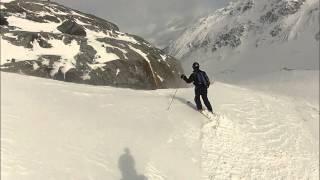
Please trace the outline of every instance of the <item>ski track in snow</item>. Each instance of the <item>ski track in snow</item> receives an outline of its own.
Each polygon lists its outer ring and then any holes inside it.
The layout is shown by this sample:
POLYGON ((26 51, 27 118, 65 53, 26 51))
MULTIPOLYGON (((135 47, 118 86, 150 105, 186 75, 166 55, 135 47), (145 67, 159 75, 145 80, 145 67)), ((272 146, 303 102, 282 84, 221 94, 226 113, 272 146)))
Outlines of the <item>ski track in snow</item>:
MULTIPOLYGON (((140 91, 125 89, 72 84, 56 81, 7 73, 2 73, 1 92, 5 98, 1 100, 1 159, 2 172, 0 178, 25 179, 45 179, 49 176, 53 179, 121 179, 117 161, 124 145, 131 148, 136 164, 136 172, 144 175, 150 180, 191 179, 214 180, 239 179, 317 179, 319 171, 318 158, 319 158, 318 139, 314 138, 305 126, 305 122, 301 117, 301 113, 310 113, 310 118, 319 119, 319 109, 311 110, 304 106, 298 106, 287 97, 275 96, 234 86, 216 83, 214 87, 210 88, 209 97, 213 99, 214 108, 220 115, 217 126, 216 121, 205 123, 206 118, 178 99, 175 100, 170 111, 165 112, 166 107, 169 103, 172 90, 140 91), (139 100, 138 108, 132 104, 139 100), (150 107, 150 103, 156 103, 157 106, 150 107), (29 82, 21 87, 24 82, 29 82)), ((176 96, 181 99, 190 99, 193 95, 193 89, 181 89, 176 96)))
POLYGON ((305 130, 301 121, 297 112, 293 111, 294 107, 286 101, 266 96, 251 93, 247 95, 244 91, 241 95, 241 104, 232 103, 222 105, 221 110, 224 114, 219 121, 219 126, 216 130, 212 127, 215 123, 210 123, 203 127, 202 131, 203 135, 202 144, 202 169, 203 179, 207 180, 220 179, 318 179, 319 168, 317 160, 319 157, 319 150, 316 151, 317 143, 313 138, 310 133, 305 130))

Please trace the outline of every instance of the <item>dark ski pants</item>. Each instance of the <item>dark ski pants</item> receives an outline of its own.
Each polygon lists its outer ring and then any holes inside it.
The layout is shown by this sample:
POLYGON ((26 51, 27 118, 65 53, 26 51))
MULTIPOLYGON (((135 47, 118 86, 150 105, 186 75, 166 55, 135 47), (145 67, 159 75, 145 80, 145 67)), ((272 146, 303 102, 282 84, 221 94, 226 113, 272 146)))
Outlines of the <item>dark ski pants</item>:
POLYGON ((198 110, 202 110, 202 106, 200 98, 201 95, 203 101, 206 106, 208 110, 212 112, 212 107, 209 101, 207 96, 207 92, 208 92, 206 87, 195 87, 195 97, 194 99, 198 110))

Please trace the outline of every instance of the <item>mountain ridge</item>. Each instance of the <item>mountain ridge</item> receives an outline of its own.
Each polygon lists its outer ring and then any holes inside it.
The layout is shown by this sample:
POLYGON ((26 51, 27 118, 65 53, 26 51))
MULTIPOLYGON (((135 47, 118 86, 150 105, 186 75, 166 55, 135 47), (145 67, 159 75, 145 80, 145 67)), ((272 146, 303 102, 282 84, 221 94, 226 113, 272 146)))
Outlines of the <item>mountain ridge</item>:
POLYGON ((247 0, 243 1, 235 1, 231 3, 226 7, 218 10, 211 14, 200 19, 175 41, 166 48, 169 54, 181 60, 185 69, 190 69, 190 64, 194 61, 198 61, 204 65, 204 67, 211 71, 213 70, 218 78, 232 75, 232 77, 226 77, 232 80, 238 76, 245 74, 246 78, 252 76, 259 75, 259 71, 265 73, 275 71, 279 71, 284 68, 301 69, 317 69, 319 66, 319 56, 318 52, 319 36, 319 2, 314 0, 270 0, 266 1, 258 0, 247 0))
POLYGON ((108 85, 120 87, 128 87, 142 89, 151 89, 177 87, 178 75, 182 73, 182 69, 178 61, 172 57, 167 55, 161 50, 154 47, 142 38, 137 36, 121 32, 115 24, 95 16, 72 9, 50 1, 28 0, 17 0, 1 2, 1 42, 3 54, 1 53, 1 71, 15 72, 71 82, 97 85, 108 85))

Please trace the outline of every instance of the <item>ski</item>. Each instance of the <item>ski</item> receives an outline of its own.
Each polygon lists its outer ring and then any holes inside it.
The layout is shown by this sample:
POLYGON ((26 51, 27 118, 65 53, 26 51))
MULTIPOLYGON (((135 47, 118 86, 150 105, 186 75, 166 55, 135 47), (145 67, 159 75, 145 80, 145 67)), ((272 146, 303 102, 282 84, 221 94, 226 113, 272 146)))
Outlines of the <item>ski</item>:
POLYGON ((218 114, 214 112, 212 112, 212 113, 207 110, 198 111, 196 107, 192 102, 188 101, 187 100, 187 104, 195 110, 197 111, 205 117, 210 121, 214 121, 213 120, 219 119, 219 114, 218 114))

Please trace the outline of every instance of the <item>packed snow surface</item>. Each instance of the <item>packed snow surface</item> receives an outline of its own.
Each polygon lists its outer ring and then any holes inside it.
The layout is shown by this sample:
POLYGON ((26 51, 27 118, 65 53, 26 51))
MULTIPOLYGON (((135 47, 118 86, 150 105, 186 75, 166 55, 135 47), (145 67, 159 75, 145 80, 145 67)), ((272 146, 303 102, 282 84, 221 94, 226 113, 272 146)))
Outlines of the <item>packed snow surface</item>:
POLYGON ((64 180, 75 179, 142 180, 144 176, 150 180, 166 180, 189 179, 195 180, 232 179, 318 179, 319 171, 319 139, 309 128, 308 123, 313 123, 315 127, 319 121, 319 106, 315 106, 296 99, 268 92, 261 92, 226 84, 216 83, 209 88, 209 96, 216 112, 220 113, 220 118, 208 123, 206 118, 187 105, 186 101, 193 99, 193 88, 179 89, 171 108, 167 110, 174 90, 141 91, 108 87, 100 87, 67 83, 51 80, 6 73, 1 74, 1 179, 41 180, 46 179, 55 179, 64 180))

